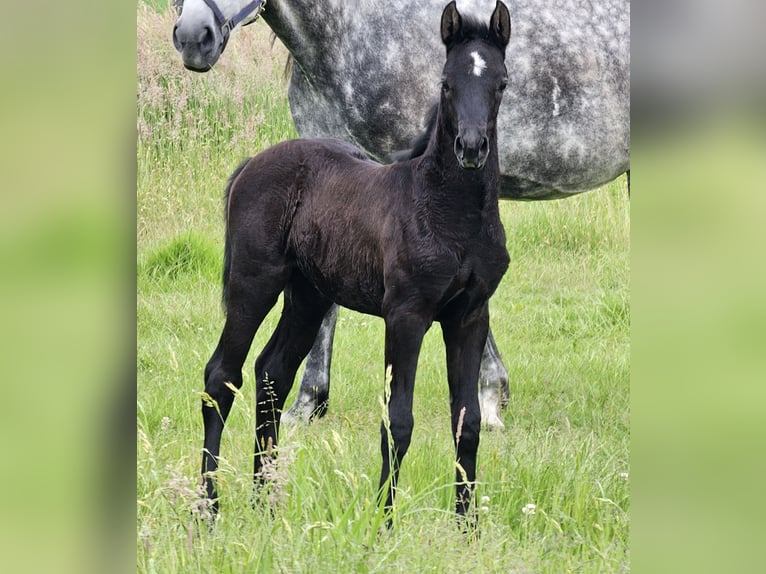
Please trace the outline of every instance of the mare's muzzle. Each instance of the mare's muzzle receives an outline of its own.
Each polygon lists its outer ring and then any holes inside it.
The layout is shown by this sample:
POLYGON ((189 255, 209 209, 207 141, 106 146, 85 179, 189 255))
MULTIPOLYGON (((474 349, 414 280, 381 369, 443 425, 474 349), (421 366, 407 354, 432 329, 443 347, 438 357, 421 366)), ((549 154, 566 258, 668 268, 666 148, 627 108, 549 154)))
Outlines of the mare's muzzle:
POLYGON ((454 151, 460 165, 464 169, 477 169, 483 167, 489 154, 489 141, 485 130, 477 126, 470 126, 461 130, 455 140, 454 145, 454 151))
POLYGON ((174 4, 179 12, 179 18, 174 27, 172 37, 175 48, 181 55, 185 67, 190 70, 200 72, 205 72, 211 69, 226 47, 232 30, 241 23, 245 25, 255 22, 259 16, 265 5, 265 0, 252 0, 236 14, 229 18, 225 16, 214 0, 203 0, 210 10, 207 18, 198 13, 188 18, 184 15, 183 6, 183 0, 174 0, 174 4))
POLYGON ((189 70, 199 72, 206 72, 216 63, 223 50, 225 43, 224 39, 214 25, 213 21, 205 25, 189 25, 182 17, 174 26, 172 36, 173 44, 182 57, 184 65, 189 70))

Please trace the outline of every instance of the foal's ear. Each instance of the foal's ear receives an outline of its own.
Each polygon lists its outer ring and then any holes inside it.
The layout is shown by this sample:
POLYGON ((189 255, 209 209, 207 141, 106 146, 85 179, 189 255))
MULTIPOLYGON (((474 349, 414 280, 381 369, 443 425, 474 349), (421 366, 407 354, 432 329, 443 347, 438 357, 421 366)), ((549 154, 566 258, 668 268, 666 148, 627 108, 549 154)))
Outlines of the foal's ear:
POLYGON ((490 39, 504 49, 509 41, 511 34, 511 24, 510 15, 508 9, 502 1, 498 0, 490 21, 490 39))
POLYGON ((455 0, 452 0, 445 8, 442 15, 441 24, 441 36, 445 45, 449 48, 454 41, 460 36, 462 25, 462 20, 457 8, 455 0))

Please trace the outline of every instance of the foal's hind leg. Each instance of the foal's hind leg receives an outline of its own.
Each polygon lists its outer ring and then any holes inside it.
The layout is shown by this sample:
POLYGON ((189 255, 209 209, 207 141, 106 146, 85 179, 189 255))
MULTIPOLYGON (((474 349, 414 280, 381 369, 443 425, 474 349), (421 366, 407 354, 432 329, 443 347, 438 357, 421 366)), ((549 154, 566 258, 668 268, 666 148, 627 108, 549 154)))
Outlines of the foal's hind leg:
POLYGON ((321 417, 326 414, 328 406, 330 386, 330 373, 334 335, 338 313, 338 306, 333 304, 326 314, 316 338, 306 360, 306 364, 300 384, 300 388, 298 396, 288 411, 283 414, 283 419, 292 419, 309 421, 315 417, 321 417))
POLYGON ((257 478, 266 459, 271 453, 271 449, 276 446, 281 415, 285 400, 292 386, 298 368, 310 349, 331 302, 325 298, 297 272, 291 279, 284 291, 284 307, 280 321, 270 340, 256 361, 255 367, 256 385, 256 431, 254 473, 257 478))
POLYGON ((217 470, 221 435, 234 400, 234 393, 228 384, 238 389, 242 386, 242 374, 241 369, 257 329, 268 312, 273 307, 284 282, 278 277, 274 277, 267 281, 250 281, 246 282, 231 281, 228 287, 227 308, 227 319, 217 346, 205 369, 205 395, 202 401, 202 412, 204 427, 204 446, 201 471, 205 484, 207 496, 212 500, 214 512, 218 510, 217 494, 211 473, 217 470))

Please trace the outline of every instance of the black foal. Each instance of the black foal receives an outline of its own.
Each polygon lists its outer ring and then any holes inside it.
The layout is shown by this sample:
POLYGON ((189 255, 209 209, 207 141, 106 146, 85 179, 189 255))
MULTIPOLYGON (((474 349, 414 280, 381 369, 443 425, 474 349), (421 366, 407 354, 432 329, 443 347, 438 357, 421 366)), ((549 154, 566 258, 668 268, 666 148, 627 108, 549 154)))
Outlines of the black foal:
POLYGON ((507 76, 504 60, 511 27, 508 9, 498 1, 488 26, 462 16, 452 1, 441 15, 441 37, 447 49, 435 126, 422 156, 386 166, 368 160, 360 150, 336 140, 292 140, 274 146, 242 164, 231 177, 225 193, 226 224, 224 294, 227 319, 217 347, 205 370, 206 400, 202 407, 205 431, 202 471, 210 499, 217 498, 212 472, 217 469, 221 433, 235 397, 229 385, 242 386, 241 369, 257 329, 282 292, 285 304, 278 326, 254 365, 257 389, 255 475, 276 444, 281 413, 299 365, 309 351, 325 314, 333 302, 385 320, 385 363, 390 372, 387 421, 381 425, 381 493, 387 507, 392 507, 400 466, 410 444, 413 425, 412 403, 417 363, 423 337, 434 320, 441 323, 446 351, 453 434, 457 450, 456 512, 463 516, 468 510, 473 489, 480 429, 480 410, 477 396, 480 362, 488 331, 488 301, 509 265, 505 236, 498 212, 499 173, 496 120, 507 76))

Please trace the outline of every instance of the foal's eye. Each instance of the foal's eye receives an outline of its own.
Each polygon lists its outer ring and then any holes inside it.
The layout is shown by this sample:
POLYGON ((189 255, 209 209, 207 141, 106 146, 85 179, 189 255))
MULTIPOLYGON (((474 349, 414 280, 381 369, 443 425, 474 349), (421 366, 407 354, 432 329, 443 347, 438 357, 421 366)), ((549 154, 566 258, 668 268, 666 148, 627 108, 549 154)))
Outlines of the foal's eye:
POLYGON ((507 80, 503 80, 499 85, 498 87, 498 91, 502 92, 506 89, 507 85, 507 80))
POLYGON ((447 95, 451 92, 451 88, 447 81, 443 80, 441 84, 443 93, 447 95))

